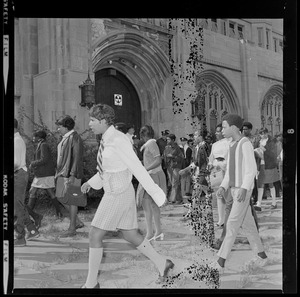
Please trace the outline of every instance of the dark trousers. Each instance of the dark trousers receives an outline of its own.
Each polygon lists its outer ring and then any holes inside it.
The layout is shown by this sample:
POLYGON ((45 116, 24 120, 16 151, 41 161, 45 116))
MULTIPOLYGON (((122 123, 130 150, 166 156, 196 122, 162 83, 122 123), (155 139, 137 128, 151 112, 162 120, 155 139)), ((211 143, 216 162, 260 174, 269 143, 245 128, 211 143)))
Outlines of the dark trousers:
POLYGON ((28 181, 28 174, 25 170, 21 169, 14 173, 14 228, 17 234, 17 238, 21 238, 25 236, 25 225, 29 231, 35 229, 34 225, 29 216, 27 209, 25 205, 25 197, 26 189, 28 181))

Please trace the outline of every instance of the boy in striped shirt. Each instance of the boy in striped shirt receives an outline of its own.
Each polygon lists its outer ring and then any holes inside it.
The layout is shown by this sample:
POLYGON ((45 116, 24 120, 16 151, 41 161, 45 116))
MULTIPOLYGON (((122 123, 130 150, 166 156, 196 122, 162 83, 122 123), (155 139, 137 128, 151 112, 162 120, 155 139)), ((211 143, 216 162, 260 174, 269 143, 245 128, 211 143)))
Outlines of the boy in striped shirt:
POLYGON ((240 227, 244 229, 251 247, 257 254, 255 260, 259 266, 264 266, 267 262, 267 256, 265 252, 255 224, 254 218, 251 211, 250 202, 251 195, 254 184, 254 179, 257 169, 252 145, 248 138, 243 136, 240 132, 243 124, 243 120, 239 115, 233 114, 228 114, 224 116, 222 124, 222 132, 225 138, 232 138, 230 145, 226 172, 223 180, 219 188, 216 193, 217 196, 224 196, 225 191, 229 188, 233 199, 232 208, 226 226, 227 230, 226 235, 218 253, 219 258, 213 265, 220 273, 224 273, 225 262, 231 251, 240 227))

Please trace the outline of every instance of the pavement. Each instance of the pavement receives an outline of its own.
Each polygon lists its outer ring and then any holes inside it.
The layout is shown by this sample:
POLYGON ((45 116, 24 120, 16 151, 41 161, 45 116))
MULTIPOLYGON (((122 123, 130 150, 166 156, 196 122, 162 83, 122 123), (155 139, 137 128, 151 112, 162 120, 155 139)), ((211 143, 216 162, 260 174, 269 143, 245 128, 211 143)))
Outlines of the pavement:
MULTIPOLYGON (((271 198, 262 201, 262 212, 257 212, 260 228, 259 233, 268 256, 268 264, 262 268, 256 266, 254 262, 250 261, 254 256, 244 234, 241 229, 226 264, 225 273, 218 278, 204 277, 206 272, 202 269, 201 277, 193 278, 194 273, 189 273, 191 267, 204 267, 217 259, 217 251, 204 245, 194 234, 189 225, 189 221, 182 221, 183 216, 186 212, 186 208, 181 205, 165 205, 161 211, 161 218, 164 240, 151 242, 155 249, 172 260, 175 264, 174 268, 170 274, 170 282, 162 284, 155 284, 158 273, 153 263, 126 241, 116 232, 109 232, 104 240, 104 255, 98 280, 102 289, 156 289, 160 288, 173 289, 198 289, 263 290, 282 290, 282 198, 277 199, 278 209, 271 210, 271 198)), ((89 228, 95 209, 80 211, 79 216, 85 222, 85 227, 77 230, 78 234, 72 238, 59 238, 58 234, 69 226, 67 217, 62 221, 56 221, 46 217, 40 229, 40 237, 27 243, 26 247, 14 247, 14 289, 48 289, 79 288, 85 281, 88 269, 88 236, 89 228)), ((145 219, 142 210, 138 210, 138 222, 140 231, 145 234, 145 219)), ((215 201, 213 201, 214 219, 217 223, 217 210, 215 201)), ((217 239, 222 230, 216 227, 215 233, 217 239)))

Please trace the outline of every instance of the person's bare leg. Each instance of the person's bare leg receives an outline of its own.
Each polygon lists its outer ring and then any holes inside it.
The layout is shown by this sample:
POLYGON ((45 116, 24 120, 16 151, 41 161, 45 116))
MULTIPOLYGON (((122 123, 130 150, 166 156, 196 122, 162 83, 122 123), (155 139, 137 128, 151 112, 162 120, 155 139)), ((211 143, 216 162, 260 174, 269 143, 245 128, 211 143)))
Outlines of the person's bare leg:
POLYGON ((153 200, 151 200, 151 204, 153 216, 155 228, 156 229, 155 234, 156 237, 162 233, 161 224, 161 220, 160 218, 161 214, 160 209, 157 205, 153 200))
POLYGON ((142 201, 142 205, 145 215, 147 232, 145 237, 148 239, 150 239, 153 237, 153 233, 152 216, 153 218, 152 211, 151 203, 150 199, 152 199, 147 195, 149 194, 145 194, 145 195, 142 201))

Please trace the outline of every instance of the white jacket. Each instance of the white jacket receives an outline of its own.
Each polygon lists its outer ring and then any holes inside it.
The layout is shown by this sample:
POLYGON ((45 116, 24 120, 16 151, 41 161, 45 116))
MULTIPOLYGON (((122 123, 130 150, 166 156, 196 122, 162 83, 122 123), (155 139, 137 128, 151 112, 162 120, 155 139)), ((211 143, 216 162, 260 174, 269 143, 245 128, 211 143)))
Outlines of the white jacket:
POLYGON ((107 175, 106 173, 114 173, 124 171, 128 169, 132 174, 128 174, 126 178, 127 184, 131 183, 133 174, 156 203, 158 206, 162 206, 166 200, 166 196, 164 192, 153 180, 135 153, 128 137, 123 133, 117 130, 114 126, 110 126, 102 136, 104 148, 102 155, 102 162, 103 174, 101 177, 98 171, 93 177, 91 177, 88 181, 91 187, 98 190, 104 186, 105 191, 105 179, 107 175))

